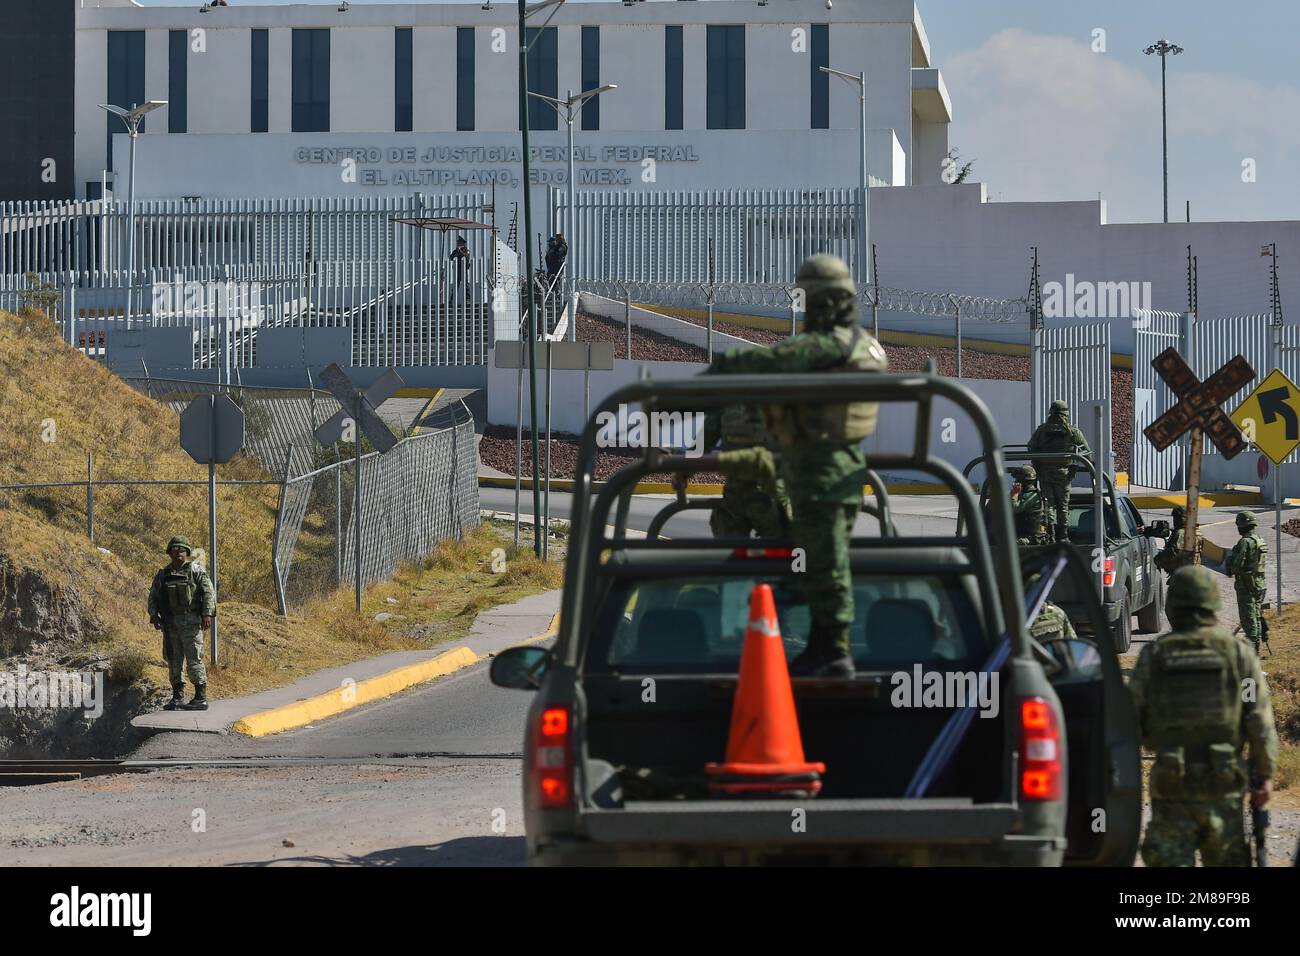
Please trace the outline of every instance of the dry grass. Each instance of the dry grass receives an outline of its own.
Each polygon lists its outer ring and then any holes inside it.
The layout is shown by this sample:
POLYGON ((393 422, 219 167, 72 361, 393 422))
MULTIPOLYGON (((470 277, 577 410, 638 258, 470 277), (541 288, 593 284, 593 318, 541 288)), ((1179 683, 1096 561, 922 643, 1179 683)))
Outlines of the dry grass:
POLYGON ((1300 605, 1293 605, 1284 608, 1280 615, 1270 618, 1270 643, 1272 654, 1265 650, 1262 665, 1268 676, 1278 730, 1281 740, 1281 753, 1275 785, 1278 789, 1300 789, 1300 605))
MULTIPOLYGON (((271 485, 221 493, 221 548, 220 665, 210 669, 210 690, 216 697, 238 696, 281 685, 318 670, 394 650, 427 648, 465 635, 479 611, 560 585, 561 566, 539 562, 529 551, 514 555, 506 532, 487 523, 460 541, 446 540, 423 565, 403 567, 393 579, 366 588, 361 616, 354 613, 351 587, 313 599, 287 619, 276 616, 269 558, 278 489, 271 485), (493 573, 493 557, 500 548, 507 562, 503 573, 493 573), (382 612, 392 615, 381 623, 373 618, 382 612)), ((85 490, 74 488, 63 494, 0 492, 0 556, 12 571, 37 572, 55 589, 75 588, 88 617, 72 653, 105 661, 116 677, 167 686, 160 635, 148 625, 145 611, 148 582, 165 560, 162 548, 173 534, 186 533, 198 547, 206 536, 206 489, 118 495, 96 504, 96 545, 85 538, 85 490)), ((75 480, 83 475, 86 451, 95 453, 99 478, 206 478, 206 467, 195 465, 178 446, 178 417, 60 341, 52 323, 38 313, 0 314, 0 482, 75 480), (55 420, 56 441, 42 441, 47 418, 55 420)), ((266 474, 254 460, 241 458, 221 468, 221 478, 263 478, 266 474)), ((299 544, 305 561, 316 544, 332 565, 332 553, 305 528, 299 544)))

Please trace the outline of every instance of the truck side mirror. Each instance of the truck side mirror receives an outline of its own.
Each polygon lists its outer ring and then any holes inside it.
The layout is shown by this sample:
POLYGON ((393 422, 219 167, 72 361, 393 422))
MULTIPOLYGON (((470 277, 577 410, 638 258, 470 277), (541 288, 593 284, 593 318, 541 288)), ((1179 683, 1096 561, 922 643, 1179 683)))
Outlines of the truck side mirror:
POLYGON ((516 646, 505 650, 495 656, 490 667, 489 676, 492 683, 497 686, 509 689, 534 690, 539 688, 543 678, 553 659, 551 651, 546 648, 535 646, 516 646))

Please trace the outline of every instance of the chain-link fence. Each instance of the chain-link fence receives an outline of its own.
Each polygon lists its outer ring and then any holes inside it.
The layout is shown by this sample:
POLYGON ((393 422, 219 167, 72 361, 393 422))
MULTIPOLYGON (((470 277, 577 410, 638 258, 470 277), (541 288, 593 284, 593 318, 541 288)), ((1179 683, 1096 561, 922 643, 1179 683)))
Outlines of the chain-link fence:
MULTIPOLYGON (((423 560, 443 538, 458 537, 479 523, 479 505, 473 419, 463 403, 454 403, 424 419, 419 432, 404 439, 386 454, 370 453, 361 458, 361 566, 364 583, 390 578, 401 563, 423 560)), ((356 469, 353 457, 339 453, 334 462, 283 482, 273 540, 277 598, 282 609, 354 579, 357 526, 354 503, 356 469)))
MULTIPOLYGON (((307 430, 309 424, 333 413, 321 397, 291 397, 283 407, 263 390, 243 390, 245 413, 263 414, 275 425, 229 463, 217 467, 219 586, 222 600, 255 603, 284 610, 351 578, 355 528, 352 511, 354 472, 351 446, 322 450, 307 430)), ((45 531, 50 526, 88 538, 98 547, 115 555, 145 579, 165 561, 165 543, 175 534, 187 535, 197 550, 206 551, 209 536, 207 467, 191 463, 176 447, 154 448, 137 434, 102 436, 104 443, 89 451, 57 436, 54 418, 46 432, 39 421, 10 423, 31 437, 0 459, 0 506, 36 520, 9 523, 9 533, 39 537, 57 562, 58 547, 45 531)), ((362 473, 362 572, 367 583, 391 576, 400 562, 420 560, 430 554, 440 539, 459 536, 479 521, 473 419, 459 402, 428 417, 386 455, 365 454, 362 473)))

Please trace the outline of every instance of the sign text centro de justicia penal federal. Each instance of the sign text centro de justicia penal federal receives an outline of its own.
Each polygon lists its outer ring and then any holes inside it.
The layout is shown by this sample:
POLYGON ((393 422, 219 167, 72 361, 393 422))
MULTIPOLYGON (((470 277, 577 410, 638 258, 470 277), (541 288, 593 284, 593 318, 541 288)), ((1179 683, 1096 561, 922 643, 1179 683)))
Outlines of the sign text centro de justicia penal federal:
MULTIPOLYGON (((294 149, 296 163, 339 167, 350 159, 355 165, 355 182, 362 186, 470 186, 496 183, 505 186, 519 186, 522 148, 514 145, 483 146, 302 146, 294 149)), ((635 182, 644 163, 692 163, 701 160, 694 144, 662 145, 612 144, 575 146, 573 154, 578 185, 629 185, 635 182)), ((567 181, 568 147, 541 145, 530 147, 533 164, 532 177, 534 184, 564 185, 567 181), (543 168, 550 163, 558 168, 543 168)))

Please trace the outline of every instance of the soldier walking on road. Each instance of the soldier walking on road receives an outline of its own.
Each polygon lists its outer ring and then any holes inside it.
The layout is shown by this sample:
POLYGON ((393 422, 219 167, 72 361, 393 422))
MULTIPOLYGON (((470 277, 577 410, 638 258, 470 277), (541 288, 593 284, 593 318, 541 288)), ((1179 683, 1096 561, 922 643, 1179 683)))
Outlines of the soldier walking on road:
POLYGON ((1226 574, 1234 580, 1241 626, 1245 638, 1251 642, 1258 656, 1264 632, 1262 617, 1262 608, 1265 595, 1267 545, 1256 530, 1257 522, 1253 514, 1242 511, 1236 517, 1236 525, 1241 537, 1230 553, 1226 561, 1226 574))
MULTIPOLYGON (((1047 421, 1038 426, 1028 444, 1027 451, 1057 455, 1080 454, 1091 459, 1091 450, 1082 432, 1070 423, 1067 403, 1059 399, 1052 402, 1047 421)), ((1071 482, 1078 467, 1065 461, 1035 460, 1033 463, 1038 473, 1050 520, 1054 522, 1055 541, 1068 541, 1069 498, 1071 482)))
MULTIPOLYGON (((806 649, 790 665, 792 676, 850 678, 855 674, 848 632, 854 613, 848 543, 860 507, 867 466, 861 441, 874 432, 879 403, 859 402, 799 405, 795 396, 789 404, 763 406, 767 424, 780 451, 782 472, 791 502, 796 539, 807 560, 802 584, 810 607, 811 628, 806 649)), ((774 346, 730 351, 714 359, 710 372, 739 374, 884 371, 888 365, 884 349, 856 321, 857 288, 847 267, 838 257, 818 254, 803 262, 795 279, 804 296, 806 316, 804 331, 774 346)))
POLYGON ((163 655, 168 663, 172 697, 163 709, 207 710, 208 705, 206 691, 207 680, 203 657, 202 630, 209 629, 216 610, 216 595, 212 582, 204 569, 192 564, 190 543, 184 536, 171 538, 167 550, 172 561, 155 575, 148 596, 148 610, 151 623, 163 633, 163 655), (184 703, 183 665, 195 690, 194 696, 188 705, 184 703))
POLYGON ((1151 817, 1140 852, 1147 866, 1194 866, 1197 849, 1205 866, 1249 866, 1241 800, 1249 782, 1251 807, 1262 808, 1268 803, 1279 746, 1270 695, 1256 655, 1216 623, 1221 601, 1213 573, 1197 565, 1178 569, 1171 579, 1166 608, 1173 630, 1143 648, 1129 684, 1138 714, 1143 745, 1156 754, 1150 777, 1151 817), (1247 777, 1243 747, 1248 741, 1250 773, 1247 777))

